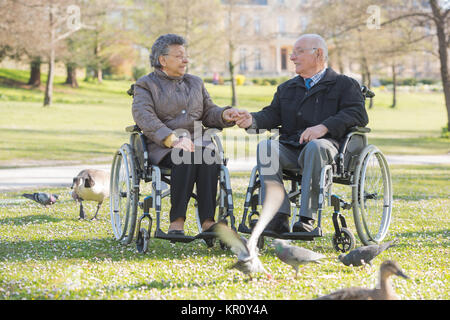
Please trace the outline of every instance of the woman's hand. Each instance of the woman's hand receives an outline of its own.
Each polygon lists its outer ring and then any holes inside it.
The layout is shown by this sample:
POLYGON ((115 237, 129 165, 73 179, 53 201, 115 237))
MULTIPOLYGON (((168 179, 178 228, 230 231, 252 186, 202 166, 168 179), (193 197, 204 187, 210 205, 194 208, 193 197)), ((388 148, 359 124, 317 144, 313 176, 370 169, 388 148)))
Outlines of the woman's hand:
POLYGON ((235 108, 230 108, 223 111, 222 116, 223 120, 227 121, 228 122, 236 121, 237 118, 239 118, 239 110, 235 108))
POLYGON ((251 126, 253 121, 251 114, 248 111, 244 110, 239 110, 239 115, 237 119, 236 118, 236 123, 240 128, 244 128, 245 129, 251 126))
POLYGON ((172 144, 172 148, 178 148, 188 152, 194 152, 194 145, 192 141, 188 138, 184 137, 182 137, 176 141, 172 144))

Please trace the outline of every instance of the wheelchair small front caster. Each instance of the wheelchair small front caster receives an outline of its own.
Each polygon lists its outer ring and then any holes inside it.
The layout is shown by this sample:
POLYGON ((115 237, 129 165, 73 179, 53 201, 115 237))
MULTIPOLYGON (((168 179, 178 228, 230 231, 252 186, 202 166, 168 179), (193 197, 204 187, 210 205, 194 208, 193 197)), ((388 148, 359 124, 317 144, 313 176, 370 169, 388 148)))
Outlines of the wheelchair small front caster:
POLYGON ((146 253, 148 249, 149 240, 150 236, 145 228, 141 228, 137 237, 136 244, 136 246, 138 253, 146 253))
POLYGON ((349 251, 353 249, 355 247, 356 241, 355 237, 351 231, 348 229, 343 227, 341 228, 340 229, 340 233, 338 234, 335 233, 332 240, 333 246, 336 251, 339 251, 344 253, 349 251))
POLYGON ((212 238, 208 238, 210 239, 204 239, 205 242, 208 248, 212 248, 214 245, 214 240, 216 239, 212 238))

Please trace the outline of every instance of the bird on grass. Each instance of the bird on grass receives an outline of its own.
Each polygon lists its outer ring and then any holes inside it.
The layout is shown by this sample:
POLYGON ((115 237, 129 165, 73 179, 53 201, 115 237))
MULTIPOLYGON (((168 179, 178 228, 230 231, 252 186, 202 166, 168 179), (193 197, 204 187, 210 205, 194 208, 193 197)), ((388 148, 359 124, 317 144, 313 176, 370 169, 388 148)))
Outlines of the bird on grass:
POLYGON ((72 196, 75 201, 80 203, 80 208, 79 219, 85 219, 85 214, 82 201, 96 201, 98 204, 94 217, 90 220, 95 220, 99 210, 103 202, 110 194, 110 176, 108 172, 102 170, 90 169, 84 169, 77 176, 73 178, 73 183, 71 187, 72 191, 72 196))
POLYGON ((337 257, 344 265, 349 266, 361 266, 367 264, 372 265, 372 260, 381 253, 391 247, 396 246, 397 240, 395 239, 379 245, 375 244, 367 246, 364 246, 354 249, 347 254, 342 254, 337 257))
POLYGON ((398 297, 393 289, 389 278, 393 275, 401 276, 406 279, 410 279, 400 268, 397 262, 388 259, 381 264, 379 274, 380 277, 378 286, 373 289, 358 287, 345 288, 315 299, 318 300, 398 300, 398 297))
POLYGON ((253 229, 250 237, 248 241, 241 237, 233 230, 224 224, 220 223, 215 225, 214 231, 223 242, 230 247, 233 252, 237 255, 238 260, 232 267, 250 276, 254 273, 265 273, 270 280, 271 276, 264 267, 258 256, 257 242, 261 234, 267 225, 273 218, 280 207, 283 199, 284 194, 282 185, 269 181, 267 183, 267 195, 258 221, 253 229))
POLYGON ((322 259, 326 259, 326 256, 308 249, 296 246, 290 245, 288 241, 279 239, 274 239, 272 245, 275 249, 275 252, 278 258, 283 262, 290 265, 294 268, 295 272, 295 279, 298 275, 298 266, 310 263, 315 263, 320 264, 322 259))
POLYGON ((38 203, 47 207, 48 206, 54 204, 57 200, 59 196, 55 194, 47 193, 37 192, 32 194, 26 193, 25 192, 22 196, 26 198, 30 199, 38 203))

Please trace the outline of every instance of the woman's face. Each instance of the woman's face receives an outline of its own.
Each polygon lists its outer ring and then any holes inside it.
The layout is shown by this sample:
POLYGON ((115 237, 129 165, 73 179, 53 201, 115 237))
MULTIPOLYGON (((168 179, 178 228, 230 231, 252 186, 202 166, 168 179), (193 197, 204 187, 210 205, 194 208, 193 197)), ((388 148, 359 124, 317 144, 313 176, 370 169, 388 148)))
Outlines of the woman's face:
POLYGON ((186 56, 186 52, 184 46, 180 45, 170 45, 169 48, 168 54, 159 57, 161 65, 163 66, 162 69, 164 71, 170 76, 181 76, 185 74, 188 61, 188 57, 186 56))

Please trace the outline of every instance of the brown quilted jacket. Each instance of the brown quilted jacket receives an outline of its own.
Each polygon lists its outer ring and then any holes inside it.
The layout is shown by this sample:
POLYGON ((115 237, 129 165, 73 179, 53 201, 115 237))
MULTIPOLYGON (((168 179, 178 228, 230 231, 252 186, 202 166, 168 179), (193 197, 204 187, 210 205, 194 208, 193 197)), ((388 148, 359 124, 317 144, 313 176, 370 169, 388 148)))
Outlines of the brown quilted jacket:
POLYGON ((232 127, 234 123, 227 123, 222 118, 222 112, 230 107, 221 108, 213 103, 200 77, 188 74, 178 77, 171 77, 156 68, 155 71, 138 79, 134 87, 134 95, 132 109, 132 114, 135 121, 147 138, 150 163, 157 164, 172 150, 164 145, 163 141, 172 133, 180 136, 180 132, 175 132, 176 129, 186 129, 191 135, 191 140, 194 136, 194 121, 200 121, 205 127, 216 128, 232 127))

